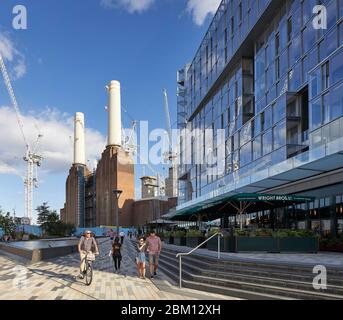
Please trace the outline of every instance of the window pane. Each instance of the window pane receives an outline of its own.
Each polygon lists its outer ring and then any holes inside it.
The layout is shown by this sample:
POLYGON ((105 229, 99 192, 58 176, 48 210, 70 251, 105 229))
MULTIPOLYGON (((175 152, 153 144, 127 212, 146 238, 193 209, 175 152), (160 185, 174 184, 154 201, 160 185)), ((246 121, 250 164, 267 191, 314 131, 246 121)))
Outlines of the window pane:
POLYGON ((321 69, 319 68, 317 69, 311 73, 310 78, 310 90, 309 88, 310 94, 310 98, 313 98, 317 96, 321 91, 322 86, 321 85, 321 69))
POLYGON ((240 163, 241 167, 242 167, 251 162, 252 158, 251 142, 241 148, 240 155, 240 163))
POLYGON ((282 119, 286 116, 286 110, 285 106, 284 99, 278 99, 277 103, 273 106, 273 115, 274 123, 276 123, 282 119))
POLYGON ((311 123, 310 126, 311 130, 313 130, 320 126, 322 121, 322 117, 321 116, 322 112, 321 103, 321 98, 316 100, 311 103, 310 114, 310 119, 311 123))
POLYGON ((331 94, 330 104, 331 106, 330 116, 330 120, 332 120, 343 115, 343 84, 340 85, 332 89, 331 94))
POLYGON ((284 121, 274 127, 273 131, 274 145, 274 150, 278 149, 285 145, 286 143, 286 122, 284 121))
POLYGON ((262 153, 261 155, 261 136, 259 136, 254 140, 253 145, 253 159, 255 160, 261 157, 262 153))
POLYGON ((324 116, 323 114, 324 122, 324 123, 328 123, 330 120, 330 109, 329 94, 326 94, 322 96, 323 102, 323 108, 324 116))
POLYGON ((330 63, 332 71, 332 75, 331 80, 332 78, 332 83, 334 84, 343 79, 343 51, 340 52, 332 58, 332 62, 330 63))
POLYGON ((272 152, 272 130, 268 130, 264 135, 262 135, 263 155, 269 154, 268 153, 272 152))

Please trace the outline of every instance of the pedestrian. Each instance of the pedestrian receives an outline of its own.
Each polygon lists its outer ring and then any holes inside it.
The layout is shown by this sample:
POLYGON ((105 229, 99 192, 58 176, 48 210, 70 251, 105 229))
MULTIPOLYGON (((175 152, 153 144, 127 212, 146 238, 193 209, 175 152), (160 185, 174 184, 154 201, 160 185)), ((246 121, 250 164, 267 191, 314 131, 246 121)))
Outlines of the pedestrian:
POLYGON ((145 262, 146 264, 146 257, 145 253, 146 249, 146 245, 145 241, 143 237, 141 237, 138 242, 137 247, 138 251, 136 259, 138 274, 141 279, 145 279, 146 267, 145 262))
POLYGON ((119 242, 119 238, 117 237, 116 237, 112 245, 112 255, 114 263, 114 266, 117 273, 118 269, 120 272, 121 260, 122 260, 121 249, 122 244, 119 242))
POLYGON ((162 247, 162 243, 160 237, 157 236, 154 230, 152 230, 149 237, 147 238, 146 242, 147 252, 149 257, 149 261, 150 277, 153 279, 157 274, 159 257, 162 247))
POLYGON ((113 241, 114 237, 114 233, 112 229, 111 228, 109 233, 111 241, 113 241))
POLYGON ((125 235, 123 231, 122 230, 119 234, 121 240, 121 244, 123 244, 124 240, 124 237, 125 235))

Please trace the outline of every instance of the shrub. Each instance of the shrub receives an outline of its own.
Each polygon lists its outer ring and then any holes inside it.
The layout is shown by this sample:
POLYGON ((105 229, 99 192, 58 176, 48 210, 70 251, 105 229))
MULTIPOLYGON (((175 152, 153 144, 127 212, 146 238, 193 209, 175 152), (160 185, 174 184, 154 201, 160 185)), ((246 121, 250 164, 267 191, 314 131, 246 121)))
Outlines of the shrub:
POLYGON ((163 234, 165 238, 169 238, 170 237, 172 233, 169 231, 167 231, 163 234))
POLYGON ((174 231, 173 234, 174 237, 185 237, 186 233, 185 231, 179 230, 178 231, 174 231))
POLYGON ((201 237, 202 235, 201 231, 197 230, 189 230, 186 235, 188 237, 201 237))
POLYGON ((290 237, 315 237, 316 235, 313 231, 309 230, 281 230, 276 233, 276 236, 281 238, 290 237))
POLYGON ((221 229, 215 228, 214 230, 212 227, 208 233, 208 237, 210 237, 215 234, 221 231, 219 230, 221 229))
POLYGON ((250 236, 250 232, 248 230, 244 230, 236 229, 235 232, 235 236, 241 237, 245 236, 249 237, 250 236))

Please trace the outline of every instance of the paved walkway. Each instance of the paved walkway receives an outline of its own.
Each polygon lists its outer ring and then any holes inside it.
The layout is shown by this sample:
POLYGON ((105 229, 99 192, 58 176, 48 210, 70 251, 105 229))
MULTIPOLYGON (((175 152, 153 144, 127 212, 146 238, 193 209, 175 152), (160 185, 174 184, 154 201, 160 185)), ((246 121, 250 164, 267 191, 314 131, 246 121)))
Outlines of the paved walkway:
POLYGON ((77 279, 79 264, 79 255, 75 254, 29 265, 25 264, 23 260, 13 259, 13 256, 5 255, 0 253, 0 300, 7 300, 19 299, 24 300, 60 300, 64 299, 93 300, 205 300, 232 299, 224 296, 187 289, 179 289, 171 284, 168 278, 161 273, 152 281, 148 279, 138 279, 134 260, 135 256, 135 249, 130 240, 124 241, 122 252, 122 273, 114 273, 113 261, 108 255, 112 243, 108 240, 101 239, 100 249, 101 253, 94 265, 94 277, 92 285, 87 287, 82 280, 77 279))
MULTIPOLYGON (((259 262, 266 262, 284 264, 298 265, 311 266, 320 264, 328 267, 339 268, 343 270, 343 253, 320 252, 316 254, 286 253, 221 253, 221 259, 226 260, 254 261, 259 262)), ((205 249, 198 249, 193 255, 207 256, 217 258, 218 252, 205 249)), ((192 248, 165 244, 165 247, 178 252, 188 252, 192 250, 192 248)))

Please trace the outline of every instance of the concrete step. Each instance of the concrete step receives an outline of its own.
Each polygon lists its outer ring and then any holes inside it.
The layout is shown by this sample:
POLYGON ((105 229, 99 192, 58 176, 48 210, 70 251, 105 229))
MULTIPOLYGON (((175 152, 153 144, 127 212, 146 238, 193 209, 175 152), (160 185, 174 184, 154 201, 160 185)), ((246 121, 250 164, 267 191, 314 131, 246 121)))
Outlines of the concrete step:
MULTIPOLYGON (((191 289, 220 294, 242 299, 257 300, 284 300, 285 298, 281 296, 277 295, 265 294, 267 293, 252 292, 248 290, 243 290, 235 288, 231 288, 219 286, 208 284, 202 284, 192 280, 194 275, 183 269, 183 287, 191 289)), ((160 264, 159 269, 175 282, 175 284, 179 284, 179 276, 178 269, 174 265, 170 265, 168 262, 160 260, 160 264)))
MULTIPOLYGON (((265 294, 265 299, 273 298, 280 299, 280 296, 292 299, 343 299, 343 286, 328 285, 328 290, 321 292, 315 291, 312 285, 313 277, 306 276, 304 281, 296 281, 288 279, 286 274, 281 275, 285 278, 278 278, 245 274, 245 270, 241 268, 238 273, 226 270, 224 272, 215 270, 216 265, 207 263, 188 256, 183 258, 183 277, 185 286, 195 289, 201 285, 204 291, 208 290, 203 286, 213 285, 212 292, 229 295, 245 299, 261 299, 265 294), (238 291, 238 295, 234 295, 231 290, 238 291), (230 293, 226 293, 229 289, 230 293)), ((179 272, 179 265, 175 255, 165 252, 161 254, 160 264, 165 272, 175 281, 178 282, 179 272)))
POLYGON ((241 281, 235 280, 231 280, 220 278, 216 278, 200 275, 193 275, 193 281, 198 283, 205 284, 215 285, 224 287, 235 288, 255 292, 278 295, 285 297, 298 299, 311 300, 343 300, 343 295, 332 294, 321 291, 317 291, 301 290, 302 289, 273 285, 269 285, 265 283, 261 283, 249 282, 247 280, 241 281))
MULTIPOLYGON (((319 292, 314 289, 312 283, 314 277, 308 277, 303 281, 289 279, 287 276, 283 278, 275 278, 268 276, 259 276, 247 274, 244 273, 245 270, 240 270, 240 273, 230 272, 220 272, 213 270, 213 268, 204 269, 186 260, 183 263, 184 277, 191 279, 195 277, 196 275, 205 276, 212 279, 230 280, 247 283, 251 283, 286 288, 311 292, 316 294, 319 292)), ((331 285, 329 282, 327 288, 323 293, 337 295, 343 297, 343 285, 331 285)), ((178 261, 168 256, 164 256, 164 261, 169 263, 169 268, 178 275, 179 269, 178 261)))
MULTIPOLYGON (((218 262, 212 264, 204 261, 200 261, 197 257, 188 256, 183 258, 183 264, 190 267, 194 266, 196 271, 200 267, 204 270, 211 270, 211 272, 230 275, 230 278, 234 273, 234 275, 247 277, 248 276, 254 276, 258 278, 268 278, 276 280, 288 280, 298 282, 310 283, 312 287, 312 282, 315 275, 313 274, 311 269, 306 272, 299 272, 299 273, 287 271, 276 271, 269 266, 268 269, 255 268, 255 266, 251 265, 248 267, 243 267, 232 265, 223 267, 218 265, 218 262)), ((328 284, 334 286, 343 287, 343 278, 330 275, 328 277, 328 284)), ((167 253, 163 253, 162 256, 170 259, 175 260, 175 264, 178 264, 178 260, 176 260, 175 255, 167 253)))
MULTIPOLYGON (((230 266, 235 266, 241 268, 247 268, 253 266, 254 270, 261 269, 263 271, 267 269, 277 271, 279 272, 286 271, 290 273, 294 271, 298 274, 304 273, 305 274, 312 274, 313 268, 314 265, 301 265, 285 263, 277 263, 269 261, 258 261, 254 260, 248 261, 233 257, 230 260, 226 259, 222 259, 218 260, 217 258, 201 255, 195 253, 182 259, 191 257, 203 262, 213 265, 218 269, 225 269, 230 266)), ((327 274, 337 278, 343 279, 343 265, 342 268, 327 267, 327 274)), ((167 248, 164 248, 163 253, 176 256, 179 251, 167 248)))

